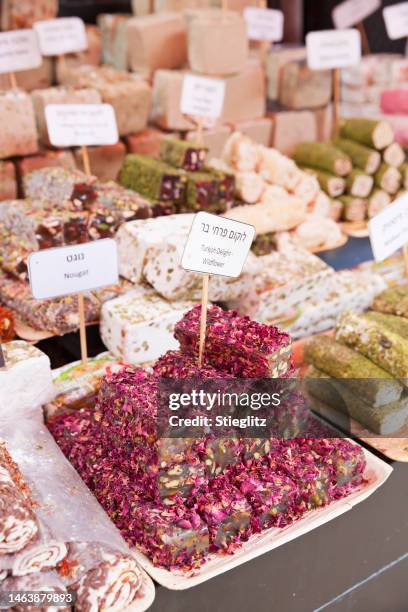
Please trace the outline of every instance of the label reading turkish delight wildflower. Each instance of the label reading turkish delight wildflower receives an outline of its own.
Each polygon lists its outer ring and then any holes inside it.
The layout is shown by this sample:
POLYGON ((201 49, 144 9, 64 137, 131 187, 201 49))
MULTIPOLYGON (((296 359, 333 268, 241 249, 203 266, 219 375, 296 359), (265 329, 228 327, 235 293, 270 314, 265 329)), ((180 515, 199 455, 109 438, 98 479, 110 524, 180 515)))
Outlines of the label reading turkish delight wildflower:
POLYGON ((392 40, 403 38, 408 36, 408 2, 403 2, 401 3, 387 7, 383 9, 383 16, 388 36, 392 40))
POLYGON ((335 7, 332 12, 332 17, 335 27, 340 29, 349 27, 361 22, 370 15, 381 8, 381 0, 346 0, 335 7))
POLYGON ((33 27, 38 36, 41 53, 44 56, 52 56, 84 51, 88 48, 88 44, 84 22, 79 17, 67 17, 65 18, 54 19, 36 22, 33 27))
POLYGON ((317 31, 308 33, 306 37, 307 61, 308 65, 311 70, 325 70, 345 67, 354 65, 359 63, 361 59, 361 36, 357 29, 347 29, 345 30, 335 30, 317 31))
POLYGON ((53 104, 45 106, 45 114, 49 136, 52 146, 61 147, 103 145, 112 145, 118 142, 118 133, 115 115, 112 105, 107 104, 53 104))
POLYGON ((39 299, 45 299, 68 295, 112 285, 118 283, 118 263, 116 242, 112 239, 105 239, 92 242, 64 247, 46 249, 31 254, 28 259, 28 263, 31 291, 34 298, 39 299))
POLYGON ((283 37, 284 17, 283 12, 279 10, 258 8, 256 7, 246 7, 244 11, 244 16, 247 26, 248 36, 250 40, 276 42, 281 41, 283 37))
POLYGON ((0 345, 0 369, 5 368, 6 364, 5 363, 5 359, 3 351, 1 344, 0 345))
POLYGON ((196 117, 211 119, 216 119, 221 115, 224 103, 225 89, 225 84, 223 80, 193 75, 185 75, 183 80, 181 100, 180 108, 182 113, 196 117))
POLYGON ((375 260, 380 262, 392 255, 405 244, 408 244, 408 195, 404 195, 396 200, 396 201, 370 220, 368 226, 371 245, 375 260))
POLYGON ((255 235, 255 228, 251 225, 204 212, 200 212, 195 215, 186 244, 182 259, 182 267, 187 270, 204 273, 230 277, 238 277, 241 273, 255 235))
POLYGON ((42 59, 39 48, 38 39, 34 31, 30 29, 22 29, 13 31, 0 33, 0 73, 8 73, 31 69, 39 67, 42 63, 42 59))

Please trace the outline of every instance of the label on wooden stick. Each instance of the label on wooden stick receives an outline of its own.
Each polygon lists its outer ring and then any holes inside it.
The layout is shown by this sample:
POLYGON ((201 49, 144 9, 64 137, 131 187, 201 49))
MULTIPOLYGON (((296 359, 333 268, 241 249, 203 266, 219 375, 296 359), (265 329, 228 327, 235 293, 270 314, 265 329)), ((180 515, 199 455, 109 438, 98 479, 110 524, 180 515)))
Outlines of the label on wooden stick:
POLYGON ((403 2, 392 6, 389 6, 383 9, 383 16, 388 36, 392 40, 403 38, 408 36, 408 2, 403 2))
POLYGON ((195 215, 186 244, 182 259, 182 267, 187 270, 209 274, 231 277, 238 277, 241 273, 255 235, 255 228, 250 225, 204 212, 200 212, 195 215))
POLYGON ((332 12, 332 17, 335 27, 341 29, 348 28, 363 21, 363 20, 376 11, 381 8, 381 0, 346 0, 334 8, 332 12))
POLYGON ((380 262, 389 257, 403 246, 408 243, 408 195, 404 195, 370 220, 368 226, 371 245, 375 260, 380 262))
POLYGON ((0 73, 8 73, 37 68, 42 64, 42 59, 38 43, 38 39, 35 33, 32 29, 22 29, 13 31, 0 33, 0 73))
POLYGON ((45 107, 45 114, 49 136, 52 146, 61 147, 103 145, 112 145, 117 143, 119 137, 116 122, 115 114, 112 106, 108 104, 52 104, 45 107))
POLYGON ((32 296, 37 299, 45 299, 69 295, 118 283, 118 262, 116 242, 112 239, 103 239, 92 242, 64 247, 46 249, 31 254, 28 259, 28 267, 32 296))
POLYGON ((349 29, 345 30, 330 30, 310 32, 306 37, 307 60, 310 70, 324 70, 342 68, 354 65, 360 62, 361 58, 361 37, 359 32, 355 29, 349 29))
POLYGON ((283 12, 279 10, 258 8, 256 7, 246 7, 244 11, 244 17, 247 24, 247 29, 249 40, 261 41, 278 42, 283 39, 284 25, 284 17, 283 12))
POLYGON ((53 56, 85 51, 88 47, 88 44, 84 22, 79 17, 68 17, 36 22, 33 27, 38 36, 40 49, 43 56, 53 56))
POLYGON ((182 113, 196 117, 211 119, 216 119, 221 115, 224 103, 225 89, 225 84, 223 80, 193 75, 185 75, 183 81, 181 101, 180 109, 182 113))

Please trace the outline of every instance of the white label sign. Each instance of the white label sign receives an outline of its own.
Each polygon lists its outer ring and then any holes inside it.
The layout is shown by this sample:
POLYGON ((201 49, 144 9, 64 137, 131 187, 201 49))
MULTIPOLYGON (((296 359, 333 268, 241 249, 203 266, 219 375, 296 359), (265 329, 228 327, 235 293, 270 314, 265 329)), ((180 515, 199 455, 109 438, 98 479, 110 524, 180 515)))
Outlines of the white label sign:
POLYGON ((396 201, 370 220, 368 225, 371 244, 375 260, 379 263, 390 256, 408 242, 408 195, 404 195, 396 201))
POLYGON ((334 8, 332 12, 332 17, 335 27, 341 29, 347 28, 362 21, 381 7, 381 0, 346 0, 334 8))
POLYGON ((187 270, 198 272, 231 277, 238 277, 241 273, 255 234, 255 228, 251 225, 204 212, 200 212, 195 215, 182 258, 182 267, 187 270))
POLYGON ((69 17, 36 22, 33 27, 38 36, 41 53, 45 56, 64 55, 64 54, 84 51, 88 48, 88 44, 84 22, 79 17, 69 17))
POLYGON ((383 15, 388 36, 392 40, 394 40, 408 36, 408 2, 403 2, 398 4, 384 8, 383 11, 383 15))
POLYGON ((39 67, 43 61, 40 53, 37 36, 33 30, 29 29, 23 29, 9 32, 0 33, 0 73, 8 73, 31 69, 39 67))
POLYGON ((181 112, 185 114, 201 118, 216 119, 221 115, 223 107, 225 92, 225 83, 223 80, 206 77, 191 75, 185 75, 183 81, 181 101, 181 112))
POLYGON ((307 60, 309 68, 313 70, 320 70, 341 68, 357 64, 361 59, 361 36, 357 29, 349 29, 347 30, 331 30, 311 32, 307 34, 306 38, 307 60))
POLYGON ((31 254, 28 259, 28 266, 31 289, 33 297, 37 299, 44 299, 73 294, 118 283, 118 263, 116 242, 112 239, 104 239, 82 244, 63 247, 46 249, 31 254))
POLYGON ((271 9, 265 9, 254 7, 246 7, 244 11, 244 17, 247 25, 247 29, 249 40, 276 42, 283 40, 284 16, 282 11, 271 9))
POLYGON ((49 136, 52 145, 59 147, 105 145, 116 144, 119 138, 117 128, 115 114, 111 105, 105 104, 53 104, 45 106, 45 114, 49 136))

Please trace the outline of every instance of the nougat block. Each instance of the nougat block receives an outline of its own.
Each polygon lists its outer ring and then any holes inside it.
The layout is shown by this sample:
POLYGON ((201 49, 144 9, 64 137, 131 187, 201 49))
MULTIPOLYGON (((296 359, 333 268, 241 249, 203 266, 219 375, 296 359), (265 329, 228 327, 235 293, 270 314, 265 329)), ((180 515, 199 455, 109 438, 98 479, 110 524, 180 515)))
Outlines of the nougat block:
POLYGON ((17 196, 17 189, 16 170, 13 162, 9 161, 0 161, 0 200, 6 200, 15 199, 17 196))
POLYGON ((217 123, 218 124, 231 123, 265 117, 266 105, 265 81, 263 68, 261 62, 257 59, 250 58, 239 73, 229 76, 225 78, 225 96, 222 114, 217 123))
POLYGON ((187 59, 186 27, 183 15, 173 12, 163 13, 131 18, 126 22, 125 31, 128 61, 130 70, 149 77, 158 69, 175 69, 183 67, 187 59))
POLYGON ((124 140, 126 144, 129 153, 134 153, 148 156, 158 158, 160 154, 161 143, 164 138, 169 137, 177 138, 178 137, 177 133, 167 133, 155 128, 148 127, 147 129, 137 133, 127 135, 124 140))
POLYGON ((133 221, 122 225, 119 229, 116 236, 116 240, 118 248, 119 268, 119 272, 122 276, 135 283, 139 283, 142 279, 144 266, 146 261, 147 254, 153 246, 161 244, 163 240, 170 235, 180 235, 186 239, 193 220, 193 214, 186 215, 170 215, 162 218, 133 221))
POLYGON ((268 55, 266 67, 267 85, 267 96, 270 101, 278 101, 279 96, 282 89, 282 70, 285 65, 294 61, 306 59, 306 48, 293 45, 281 44, 279 45, 273 45, 268 55))
POLYGON ((151 118, 156 125, 161 128, 167 130, 187 131, 195 128, 194 122, 181 113, 180 107, 183 81, 185 72, 180 70, 157 70, 154 75, 153 81, 152 108, 151 118))
MULTIPOLYGON (((52 58, 42 57, 42 63, 39 67, 23 71, 19 71, 16 75, 17 84, 23 91, 30 92, 36 89, 51 87, 53 77, 53 67, 52 58)), ((0 90, 8 90, 10 83, 8 74, 0 74, 0 90)))
POLYGON ((44 150, 35 155, 19 158, 16 161, 17 179, 18 177, 19 187, 23 196, 26 197, 25 190, 25 178, 32 172, 46 168, 60 167, 67 170, 75 170, 76 167, 74 155, 70 150, 64 149, 44 150))
POLYGON ((42 143, 47 146, 51 144, 49 138, 45 115, 45 107, 49 104, 96 104, 101 103, 101 98, 98 92, 94 89, 79 89, 71 87, 67 88, 63 87, 51 87, 53 88, 35 90, 31 93, 39 133, 39 137, 42 143))
POLYGON ((176 349, 178 345, 173 335, 175 323, 192 307, 193 302, 169 302, 158 296, 154 290, 140 287, 122 296, 107 302, 103 305, 101 313, 100 332, 104 343, 113 354, 128 363, 137 364, 148 362, 156 359, 166 351, 176 349))
POLYGON ((271 141, 273 124, 272 119, 268 117, 261 118, 247 121, 235 122, 232 127, 234 131, 238 131, 252 139, 253 141, 266 147, 270 147, 271 141))
POLYGON ((38 143, 37 130, 33 105, 30 96, 24 92, 19 90, 12 90, 14 91, 0 92, 0 114, 2 118, 2 128, 0 132, 0 158, 25 155, 36 153, 38 149, 38 143))
POLYGON ((114 83, 107 82, 101 85, 98 89, 104 103, 111 104, 115 112, 118 130, 121 136, 140 131, 146 128, 150 111, 151 103, 151 89, 148 83, 140 79, 130 77, 128 80, 120 82, 114 83))
POLYGON ((307 108, 318 108, 326 105, 331 101, 332 93, 332 80, 331 71, 327 70, 311 70, 307 65, 306 59, 286 63, 281 70, 281 87, 278 100, 282 105, 293 110, 299 110, 307 108))
POLYGON ((35 0, 35 3, 31 0, 4 0, 1 4, 1 30, 14 30, 18 29, 31 28, 36 21, 51 19, 56 18, 58 11, 58 0, 35 0))
POLYGON ((248 41, 246 24, 243 18, 239 18, 236 14, 227 11, 211 12, 204 11, 202 15, 197 15, 188 22, 188 58, 191 70, 211 76, 218 76, 238 73, 244 69, 248 56, 248 41))
POLYGON ((196 142, 191 142, 169 137, 161 141, 160 152, 160 158, 165 162, 178 168, 193 172, 202 169, 206 159, 207 151, 205 147, 196 142))
MULTIPOLYGON (((203 130, 201 135, 203 144, 208 149, 208 159, 216 158, 220 158, 226 142, 231 134, 231 127, 227 125, 222 126, 214 126, 216 127, 203 130)), ((191 131, 187 132, 185 137, 187 141, 197 141, 198 137, 198 133, 195 129, 191 131)))
MULTIPOLYGON (((102 181, 116 180, 123 163, 126 153, 126 148, 123 142, 119 141, 113 145, 107 145, 88 147, 88 151, 91 169, 93 174, 99 178, 102 181)), ((83 162, 83 158, 81 150, 77 149, 74 154, 77 167, 82 171, 84 171, 83 162)))
POLYGON ((311 111, 279 111, 269 115, 273 121, 273 125, 272 146, 285 155, 292 155, 297 144, 307 141, 316 141, 318 136, 316 115, 311 111))
POLYGON ((125 37, 126 22, 131 18, 131 14, 120 13, 110 14, 103 13, 98 15, 97 20, 101 35, 102 45, 102 63, 110 65, 121 70, 128 70, 127 46, 126 35, 125 37))
POLYGON ((126 156, 124 163, 119 176, 119 181, 123 186, 133 189, 148 198, 179 203, 183 202, 185 198, 187 179, 186 175, 181 171, 161 161, 145 156, 135 154, 131 154, 126 156))
POLYGON ((57 77, 61 70, 64 70, 65 67, 74 68, 83 65, 90 65, 97 66, 101 63, 102 55, 102 37, 100 28, 94 25, 87 24, 85 25, 88 48, 82 52, 67 54, 65 55, 63 60, 59 57, 56 58, 56 71, 57 77))
POLYGON ((55 393, 52 378, 50 361, 48 356, 35 347, 23 341, 14 341, 2 345, 6 365, 5 369, 0 369, 0 411, 3 417, 18 414, 22 416, 22 411, 36 408, 40 410, 40 406, 53 398, 55 393))

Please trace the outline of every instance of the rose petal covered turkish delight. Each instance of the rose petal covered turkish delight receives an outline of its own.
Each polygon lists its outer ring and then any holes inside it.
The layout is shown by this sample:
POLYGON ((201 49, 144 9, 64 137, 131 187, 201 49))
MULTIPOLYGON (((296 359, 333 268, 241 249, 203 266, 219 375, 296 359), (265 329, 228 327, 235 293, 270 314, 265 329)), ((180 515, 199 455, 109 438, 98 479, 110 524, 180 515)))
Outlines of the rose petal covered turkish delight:
POLYGON ((113 354, 128 363, 136 364, 151 361, 159 357, 164 351, 177 348, 177 343, 174 338, 173 333, 175 324, 192 306, 193 302, 169 302, 158 296, 154 290, 140 287, 116 299, 108 301, 103 305, 101 313, 100 332, 104 343, 113 354))
MULTIPOLYGON (((249 378, 278 377, 288 370, 291 351, 291 343, 289 335, 279 331, 276 327, 259 324, 246 317, 241 317, 234 311, 224 311, 216 305, 208 309, 205 351, 206 359, 213 365, 238 376, 249 378)), ((201 306, 196 306, 176 325, 175 335, 185 353, 198 354, 199 331, 201 306)))

